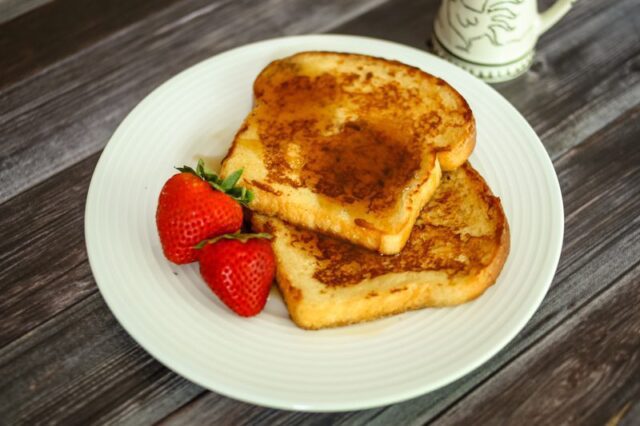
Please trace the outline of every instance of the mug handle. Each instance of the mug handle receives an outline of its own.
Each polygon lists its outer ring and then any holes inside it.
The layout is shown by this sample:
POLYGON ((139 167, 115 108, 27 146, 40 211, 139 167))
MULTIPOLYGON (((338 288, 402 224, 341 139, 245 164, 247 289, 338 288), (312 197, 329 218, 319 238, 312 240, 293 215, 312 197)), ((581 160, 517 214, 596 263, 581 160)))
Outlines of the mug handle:
POLYGON ((551 6, 546 10, 538 15, 539 24, 538 27, 538 33, 541 34, 545 32, 556 23, 569 11, 573 4, 577 0, 558 0, 551 6))

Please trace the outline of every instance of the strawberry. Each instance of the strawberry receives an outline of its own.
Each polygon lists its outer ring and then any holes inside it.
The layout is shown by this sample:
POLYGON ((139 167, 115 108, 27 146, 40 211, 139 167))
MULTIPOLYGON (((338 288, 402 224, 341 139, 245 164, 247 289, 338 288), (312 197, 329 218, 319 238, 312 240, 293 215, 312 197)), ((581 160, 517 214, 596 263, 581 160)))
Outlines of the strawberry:
POLYGON ((266 238, 272 237, 267 234, 232 234, 219 237, 210 241, 203 242, 200 258, 200 272, 203 278, 213 292, 232 310, 241 316, 247 317, 256 315, 264 308, 275 273, 275 257, 270 243, 266 238))
POLYGON ((252 194, 244 188, 235 187, 242 170, 233 173, 223 180, 205 170, 201 159, 196 170, 186 166, 178 169, 181 173, 174 175, 164 184, 159 197, 156 213, 156 224, 165 257, 176 264, 185 264, 197 260, 200 251, 193 248, 203 240, 227 233, 239 231, 244 217, 240 203, 247 204, 252 198, 252 194))

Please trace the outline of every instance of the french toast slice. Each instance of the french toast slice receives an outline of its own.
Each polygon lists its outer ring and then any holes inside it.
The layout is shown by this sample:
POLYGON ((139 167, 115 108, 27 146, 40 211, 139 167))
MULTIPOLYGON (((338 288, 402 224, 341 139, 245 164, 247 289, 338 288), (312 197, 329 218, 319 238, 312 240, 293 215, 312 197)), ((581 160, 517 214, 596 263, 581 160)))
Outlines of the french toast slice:
POLYGON ((309 330, 357 323, 420 308, 458 305, 478 297, 496 281, 508 255, 510 243, 509 228, 499 198, 495 197, 481 176, 468 163, 457 170, 444 173, 442 182, 434 196, 421 213, 405 247, 398 255, 384 256, 350 243, 287 224, 278 219, 256 214, 251 218, 254 229, 274 234, 273 246, 277 261, 276 280, 291 317, 298 326, 309 330))
POLYGON ((475 124, 471 110, 462 96, 444 81, 413 67, 394 61, 362 55, 325 52, 304 52, 273 62, 263 70, 254 83, 255 105, 235 137, 231 148, 222 164, 221 175, 226 175, 240 168, 244 169, 241 184, 254 192, 253 210, 314 230, 329 234, 386 254, 396 254, 402 249, 420 211, 436 190, 443 170, 452 170, 464 163, 475 145, 475 124))

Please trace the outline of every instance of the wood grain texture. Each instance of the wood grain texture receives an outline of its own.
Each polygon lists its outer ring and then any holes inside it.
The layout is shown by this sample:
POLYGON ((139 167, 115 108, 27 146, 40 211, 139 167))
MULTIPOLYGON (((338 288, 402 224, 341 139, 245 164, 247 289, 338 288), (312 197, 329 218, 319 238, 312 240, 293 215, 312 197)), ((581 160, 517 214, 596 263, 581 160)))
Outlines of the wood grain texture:
POLYGON ((7 52, 11 51, 11 55, 0 55, 0 90, 14 83, 38 72, 74 53, 93 44, 104 37, 136 22, 176 1, 177 0, 157 0, 150 2, 143 0, 122 0, 100 1, 70 0, 57 0, 37 9, 2 26, 3 36, 0 40, 0 51, 7 52), (43 35, 47 35, 44 43, 43 35))
POLYGON ((14 229, 0 240, 0 290, 3 296, 0 300, 0 310, 3 314, 0 324, 0 348, 11 342, 25 333, 96 290, 85 250, 83 218, 85 201, 92 172, 99 157, 94 155, 28 191, 22 193, 7 203, 0 205, 0 229, 14 229))
MULTIPOLYGON (((467 424, 501 425, 515 423, 520 419, 525 419, 532 424, 585 424, 604 425, 626 406, 640 402, 640 293, 636 287, 640 279, 640 261, 612 286, 580 309, 561 327, 546 336, 530 350, 500 371, 491 381, 478 387, 471 395, 458 402, 453 409, 445 413, 436 421, 434 425, 467 424)), ((626 411, 617 420, 625 419, 626 411)))
MULTIPOLYGON (((542 306, 520 335, 482 368, 440 390, 400 404, 359 412, 314 414, 279 411, 238 402, 204 390, 172 373, 145 353, 119 326, 97 292, 86 260, 82 224, 88 180, 100 150, 125 113, 156 85, 185 67, 226 48, 269 36, 327 30, 386 38, 423 48, 439 1, 392 0, 363 15, 382 0, 361 2, 245 1, 164 1, 154 4, 132 0, 133 19, 96 12, 107 0, 94 0, 83 10, 68 9, 69 16, 84 17, 82 22, 41 11, 49 7, 69 7, 79 0, 59 0, 15 20, 56 27, 66 42, 35 32, 25 39, 0 46, 26 51, 31 43, 33 58, 24 57, 9 79, 0 66, 0 212, 0 284, 3 319, 0 334, 0 423, 95 423, 146 424, 160 420, 168 424, 421 424, 435 420, 443 424, 467 422, 472 412, 489 421, 492 410, 509 424, 509 411, 535 416, 536 403, 556 407, 550 420, 570 422, 589 412, 589 420, 602 424, 614 418, 627 425, 639 423, 637 310, 638 261, 640 257, 640 119, 639 4, 631 0, 578 2, 570 14, 541 39, 535 66, 523 78, 497 87, 528 118, 555 159, 565 202, 566 224, 565 241, 558 273, 542 306)), ((124 7, 126 1, 112 1, 113 8, 124 7)))
POLYGON ((498 90, 508 98, 523 114, 535 129, 553 158, 557 157, 616 119, 619 115, 640 104, 640 3, 634 0, 598 1, 578 1, 569 14, 539 40, 537 55, 531 70, 523 78, 497 86, 498 90))
MULTIPOLYGON (((6 320, 0 326, 0 347, 84 297, 93 287, 84 247, 83 224, 84 202, 91 174, 99 156, 95 154, 33 190, 24 192, 15 200, 0 205, 0 223, 3 229, 18 229, 0 241, 0 264, 5 265, 0 272, 0 288, 5 292, 0 304, 6 320)), ((91 126, 102 135, 103 144, 110 135, 103 127, 105 120, 112 121, 113 129, 119 123, 111 112, 119 106, 103 99, 104 105, 94 99, 96 108, 93 112, 96 122, 86 126, 57 124, 48 129, 46 124, 33 125, 30 121, 24 123, 23 135, 7 142, 0 145, 0 179, 6 165, 16 170, 11 179, 41 179, 47 175, 30 161, 52 161, 65 155, 74 143, 79 143, 83 151, 87 148, 83 139, 92 136, 91 126), (47 140, 43 153, 29 139, 35 131, 47 140), (23 156, 29 157, 24 161, 19 160, 23 156)), ((349 11, 339 4, 321 2, 315 12, 307 15, 313 28, 336 20, 336 14, 349 11)), ((266 38, 278 23, 277 19, 295 21, 288 24, 297 31, 304 31, 305 23, 296 21, 295 15, 284 15, 273 19, 267 14, 261 18, 274 21, 264 27, 266 38)), ((198 16, 190 15, 185 19, 183 9, 178 9, 186 27, 190 22, 215 12, 211 3, 208 8, 198 10, 198 16)), ((47 106, 57 121, 70 114, 64 107, 51 100, 55 105, 47 106)), ((302 4, 289 2, 270 5, 289 7, 289 11, 302 13, 302 4)), ((152 27, 171 21, 171 16, 159 12, 153 15, 161 22, 146 25, 152 27)), ((237 8, 225 12, 230 15, 238 14, 237 8)), ((10 183, 1 180, 0 188, 6 188, 10 183)), ((81 108, 76 113, 83 114, 89 113, 81 108)), ((79 89, 75 94, 86 98, 79 89)), ((16 112, 7 107, 6 111, 12 114, 16 112)), ((207 26, 207 19, 199 25, 207 26)), ((48 73, 40 77, 46 81, 48 73)), ((74 76, 68 76, 70 85, 74 76)), ((257 16, 262 10, 253 11, 257 16)), ((70 157, 77 157, 77 152, 70 157)))
POLYGON ((0 0, 0 24, 11 20, 27 12, 54 0, 0 0))
POLYGON ((3 348, 0 353, 0 418, 4 424, 102 424, 108 420, 119 423, 138 424, 151 421, 162 416, 200 392, 200 388, 176 375, 157 362, 135 343, 119 325, 99 295, 94 293, 83 301, 60 314, 56 318, 3 348))
MULTIPOLYGON (((188 0, 182 0, 103 37, 98 41, 6 88, 0 94, 0 132, 2 139, 0 146, 0 203, 54 174, 102 149, 117 126, 131 109, 156 86, 187 67, 218 52, 257 40, 283 35, 323 31, 378 4, 382 0, 368 0, 359 2, 322 1, 309 3, 303 0, 269 0, 258 2, 247 0, 188 0), (39 170, 28 177, 19 171, 25 167, 39 170)), ((116 26, 105 23, 100 28, 116 26)))
MULTIPOLYGON (((128 111, 155 86, 180 70, 217 52, 264 37, 328 29, 382 0, 370 0, 364 3, 316 2, 309 10, 302 2, 270 0, 260 4, 220 1, 213 3, 202 0, 195 2, 178 2, 147 16, 150 12, 140 6, 137 13, 146 18, 126 26, 117 20, 118 25, 105 18, 94 18, 97 31, 88 35, 81 24, 72 28, 73 41, 62 45, 61 49, 41 52, 17 74, 31 76, 4 89, 0 96, 0 130, 3 140, 0 151, 0 202, 99 150, 128 111), (27 177, 19 172, 19 163, 41 170, 36 177, 27 177), (72 56, 54 63, 50 59, 72 52, 72 56), (85 39, 93 40, 94 44, 83 49, 85 39), (286 16, 306 18, 286 21, 286 16)), ((552 38, 555 29, 541 40, 536 64, 526 76, 500 88, 541 134, 552 155, 557 155, 638 102, 640 66, 638 35, 639 6, 632 0, 618 0, 617 8, 609 13, 602 13, 610 3, 604 0, 577 3, 575 9, 558 25, 577 46, 552 38), (577 69, 588 71, 573 73, 565 71, 567 57, 577 69), (604 120, 589 120, 595 109, 604 120), (553 105, 555 108, 535 109, 539 104, 553 105), (594 30, 598 35, 598 43, 592 42, 594 30), (619 13, 623 13, 628 19, 619 20, 619 13), (560 113, 563 104, 572 104, 560 113)), ((425 4, 417 0, 396 0, 354 22, 336 28, 335 32, 354 33, 392 39, 419 47, 424 46, 438 2, 425 4)), ((33 12, 18 20, 30 18, 33 12)))

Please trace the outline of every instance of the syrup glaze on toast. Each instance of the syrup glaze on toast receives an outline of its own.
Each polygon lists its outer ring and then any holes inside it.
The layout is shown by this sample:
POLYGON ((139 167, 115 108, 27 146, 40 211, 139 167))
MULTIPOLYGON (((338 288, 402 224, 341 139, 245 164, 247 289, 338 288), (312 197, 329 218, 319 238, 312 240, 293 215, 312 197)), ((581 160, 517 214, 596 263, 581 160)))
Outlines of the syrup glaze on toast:
POLYGON ((306 187, 346 204, 365 203, 369 211, 377 211, 393 207, 398 195, 411 180, 413 175, 420 166, 419 159, 422 153, 421 141, 403 128, 398 110, 389 108, 389 103, 394 102, 400 107, 409 108, 418 101, 405 93, 403 100, 396 83, 388 83, 383 90, 365 93, 351 89, 358 80, 372 80, 372 74, 320 74, 316 76, 301 74, 300 65, 293 62, 277 62, 261 75, 256 83, 256 97, 261 101, 254 112, 263 146, 269 181, 287 184, 293 187, 306 187), (359 117, 363 115, 362 108, 390 111, 387 118, 377 114, 376 120, 348 119, 342 123, 335 120, 343 113, 359 117), (312 160, 303 162, 297 173, 292 173, 297 157, 312 160))
POLYGON ((455 169, 465 162, 475 143, 475 124, 471 110, 460 94, 442 80, 413 67, 394 61, 362 55, 327 52, 304 52, 270 63, 254 82, 255 105, 235 138, 232 146, 222 165, 223 176, 240 168, 244 169, 242 184, 254 191, 255 197, 251 208, 259 213, 275 216, 291 223, 337 237, 386 254, 398 253, 402 249, 420 211, 436 190, 441 176, 441 169, 455 169))
POLYGON ((471 275, 484 268, 492 261, 506 225, 499 199, 486 192, 474 193, 467 188, 472 185, 481 186, 486 185, 478 173, 466 164, 460 170, 445 173, 437 192, 421 213, 403 250, 398 255, 384 256, 361 247, 314 232, 295 227, 290 228, 291 246, 304 251, 314 257, 316 267, 313 277, 324 285, 331 286, 355 285, 363 280, 394 272, 416 272, 428 270, 444 271, 449 275, 461 274, 471 275), (463 176, 473 182, 465 186, 459 183, 463 176))
POLYGON ((466 164, 455 171, 445 173, 441 184, 433 198, 422 211, 405 248, 397 255, 385 256, 321 234, 295 227, 277 219, 257 214, 251 219, 255 230, 273 233, 273 245, 277 261, 276 279, 292 320, 301 328, 314 329, 351 324, 424 307, 453 306, 475 299, 495 282, 505 263, 510 247, 509 227, 499 199, 493 195, 484 180, 470 165, 466 164))

